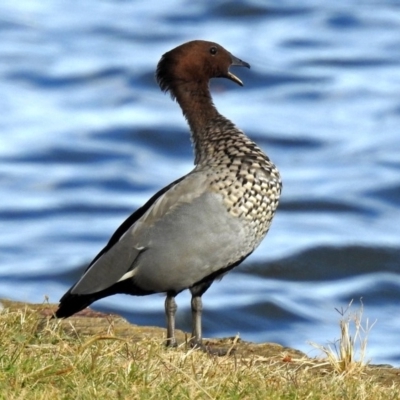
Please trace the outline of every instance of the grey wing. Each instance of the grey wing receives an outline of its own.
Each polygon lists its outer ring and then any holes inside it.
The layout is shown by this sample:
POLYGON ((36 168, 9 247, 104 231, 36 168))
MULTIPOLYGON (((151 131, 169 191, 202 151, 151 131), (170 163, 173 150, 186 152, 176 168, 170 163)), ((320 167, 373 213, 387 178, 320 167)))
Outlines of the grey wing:
POLYGON ((77 283, 71 288, 70 293, 76 295, 85 295, 99 292, 110 287, 116 283, 131 276, 131 272, 135 267, 135 261, 141 252, 147 249, 146 246, 139 243, 146 243, 145 238, 149 238, 149 234, 146 233, 154 224, 163 219, 162 217, 181 204, 190 202, 192 198, 198 196, 204 188, 204 179, 199 175, 194 173, 193 175, 189 174, 184 179, 180 179, 163 189, 149 200, 147 204, 137 211, 123 223, 113 236, 108 244, 99 254, 94 260, 77 283), (183 186, 176 187, 184 182, 183 186), (140 218, 135 218, 138 213, 140 218))
POLYGON ((242 223, 227 212, 220 195, 210 192, 205 174, 194 172, 162 194, 152 205, 141 218, 136 221, 119 239, 111 248, 97 259, 71 291, 72 294, 90 294, 107 288, 125 279, 132 279, 138 288, 153 292, 180 291, 194 284, 217 270, 235 262, 253 249, 246 242, 248 235, 242 223))
POLYGON ((122 276, 132 268, 135 260, 140 253, 142 249, 133 246, 125 240, 120 240, 108 251, 101 256, 85 273, 72 289, 70 293, 75 294, 84 295, 98 292, 107 288, 120 280, 122 276))

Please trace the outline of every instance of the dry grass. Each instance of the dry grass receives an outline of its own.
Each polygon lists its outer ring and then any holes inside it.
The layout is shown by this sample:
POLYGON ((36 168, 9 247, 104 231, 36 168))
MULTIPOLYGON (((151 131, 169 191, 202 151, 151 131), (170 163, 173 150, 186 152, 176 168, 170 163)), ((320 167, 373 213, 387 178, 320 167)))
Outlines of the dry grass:
POLYGON ((330 345, 326 346, 310 343, 315 347, 323 352, 329 363, 337 373, 346 374, 361 373, 368 363, 366 359, 366 354, 368 339, 368 335, 374 324, 370 325, 367 319, 364 325, 362 320, 363 312, 363 306, 362 301, 360 307, 356 312, 351 311, 353 299, 345 309, 335 309, 340 314, 341 318, 339 322, 340 330, 340 338, 330 345))
POLYGON ((305 358, 294 359, 283 354, 278 358, 269 358, 256 355, 249 357, 217 357, 184 348, 166 349, 159 341, 146 339, 136 343, 114 336, 112 330, 96 336, 83 336, 77 333, 68 335, 55 321, 41 320, 35 312, 30 310, 6 311, 0 312, 0 399, 134 399, 302 399, 400 399, 400 390, 396 387, 390 387, 378 384, 371 378, 356 372, 346 377, 325 367, 323 362, 305 358))

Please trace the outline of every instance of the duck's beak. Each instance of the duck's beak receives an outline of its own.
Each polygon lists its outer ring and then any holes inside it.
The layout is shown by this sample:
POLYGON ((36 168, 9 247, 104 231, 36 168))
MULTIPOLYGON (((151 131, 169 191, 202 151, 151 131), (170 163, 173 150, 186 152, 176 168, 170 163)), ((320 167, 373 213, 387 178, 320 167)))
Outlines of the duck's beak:
MULTIPOLYGON (((250 64, 239 59, 232 55, 231 56, 232 61, 231 66, 240 66, 250 68, 250 64)), ((229 79, 238 84, 241 86, 243 86, 243 82, 236 76, 229 71, 227 76, 228 78, 229 79)))

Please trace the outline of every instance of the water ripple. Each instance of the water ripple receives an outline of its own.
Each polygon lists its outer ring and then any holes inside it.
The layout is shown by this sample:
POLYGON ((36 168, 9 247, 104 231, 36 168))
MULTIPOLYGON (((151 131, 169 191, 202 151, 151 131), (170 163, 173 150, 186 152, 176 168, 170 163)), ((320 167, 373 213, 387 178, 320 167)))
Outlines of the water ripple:
MULTIPOLYGON (((243 0, 227 4, 225 0, 192 3, 182 0, 168 2, 109 2, 53 3, 5 0, 0 6, 0 90, 1 128, 0 143, 0 221, 0 295, 27 301, 42 301, 45 294, 56 302, 102 247, 119 224, 156 191, 194 168, 188 128, 177 105, 159 91, 153 75, 159 56, 181 42, 198 38, 217 41, 251 64, 251 70, 235 70, 246 86, 241 88, 228 81, 215 79, 211 83, 216 106, 259 144, 279 167, 284 181, 281 206, 266 240, 241 268, 212 286, 205 296, 205 334, 233 336, 238 330, 246 340, 275 341, 310 351, 305 342, 334 340, 338 318, 335 310, 362 296, 366 317, 378 320, 369 340, 373 362, 400 364, 397 348, 400 253, 400 203, 399 68, 400 58, 398 5, 395 1, 362 3, 356 1, 324 3, 315 0, 271 2, 243 0)), ((150 296, 143 300, 116 296, 99 302, 96 308, 121 312, 133 322, 164 326, 162 296, 150 296)), ((190 330, 189 295, 181 294, 178 320, 180 327, 190 330)))

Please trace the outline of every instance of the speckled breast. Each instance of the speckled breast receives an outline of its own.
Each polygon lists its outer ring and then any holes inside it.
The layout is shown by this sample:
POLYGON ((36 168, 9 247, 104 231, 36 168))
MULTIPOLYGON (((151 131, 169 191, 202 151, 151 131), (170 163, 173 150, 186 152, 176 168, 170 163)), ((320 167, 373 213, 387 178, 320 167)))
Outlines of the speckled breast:
POLYGON ((227 210, 231 215, 242 220, 244 225, 248 225, 248 232, 252 239, 252 246, 256 247, 267 233, 279 201, 282 186, 279 171, 258 146, 243 134, 240 138, 231 138, 225 142, 224 149, 220 149, 219 153, 220 157, 212 163, 208 162, 210 184, 212 191, 221 194, 227 210))

